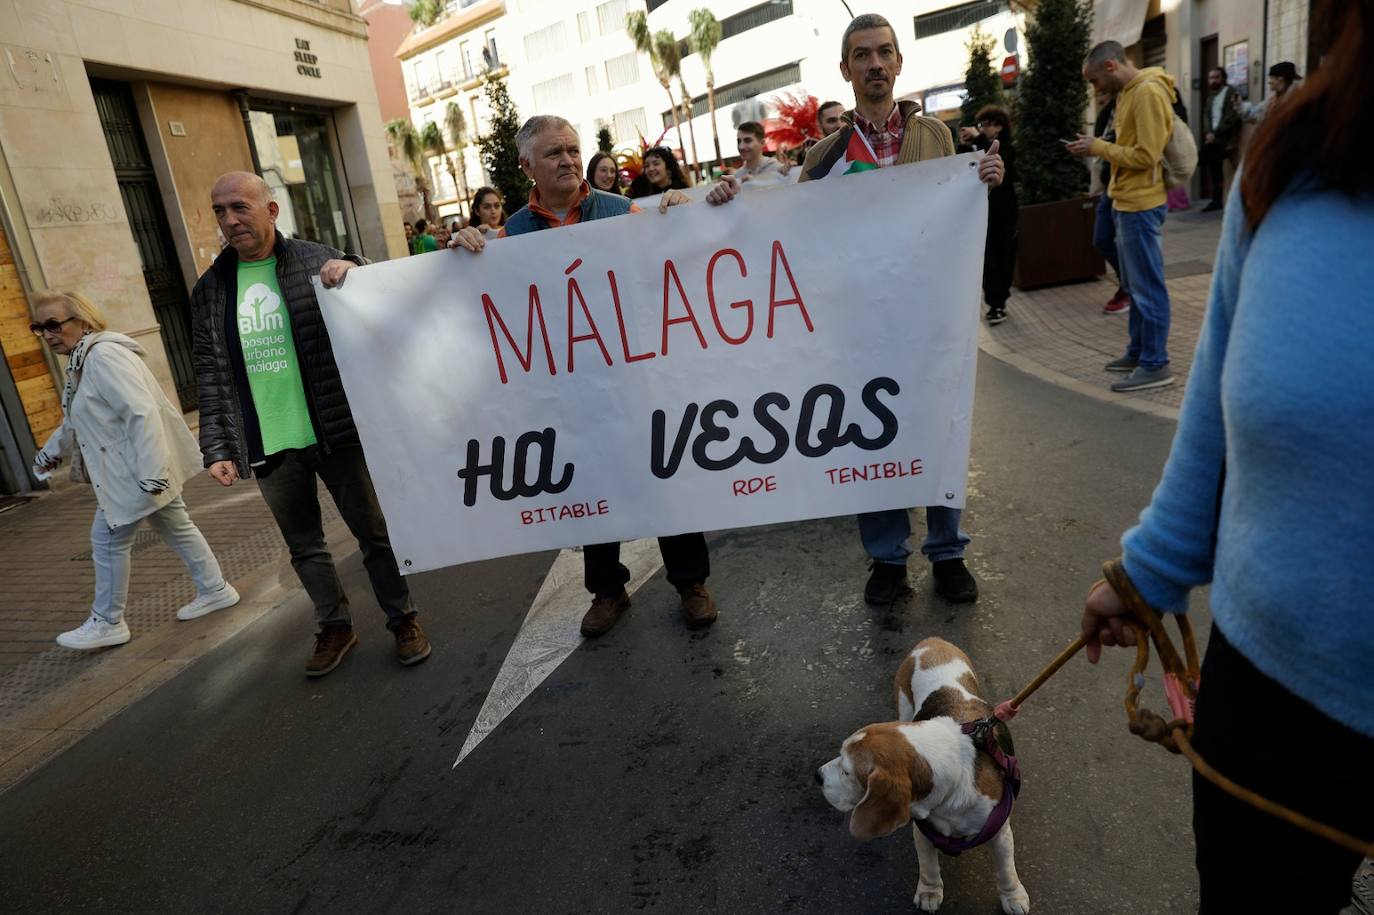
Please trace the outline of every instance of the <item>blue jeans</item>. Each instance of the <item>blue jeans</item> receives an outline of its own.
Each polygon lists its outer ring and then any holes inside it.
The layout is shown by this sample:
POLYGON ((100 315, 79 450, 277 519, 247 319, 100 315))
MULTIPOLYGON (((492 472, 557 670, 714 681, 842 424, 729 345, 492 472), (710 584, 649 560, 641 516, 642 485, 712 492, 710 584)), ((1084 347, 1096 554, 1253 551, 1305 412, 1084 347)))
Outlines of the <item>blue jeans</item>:
POLYGON ((1105 258, 1119 278, 1121 274, 1116 242, 1116 232, 1111 201, 1105 190, 1100 196, 1095 215, 1093 238, 1094 248, 1105 258))
MULTIPOLYGON (((896 509, 859 514, 857 518, 862 544, 874 563, 904 564, 911 551, 909 544, 911 528, 908 510, 896 509)), ((932 563, 961 558, 970 539, 959 527, 963 510, 944 506, 931 506, 926 508, 927 535, 920 550, 932 563)))
POLYGON ((202 534, 190 518, 182 499, 179 497, 142 519, 111 530, 102 510, 97 507, 91 529, 92 558, 95 571, 95 591, 91 613, 109 624, 118 623, 124 614, 127 604, 132 552, 136 533, 145 520, 175 550, 187 567, 201 596, 221 589, 225 583, 219 564, 202 534))
POLYGON ((1170 304, 1164 274, 1161 233, 1166 211, 1165 205, 1139 212, 1113 211, 1116 231, 1121 284, 1131 297, 1132 306, 1129 319, 1130 340, 1126 356, 1137 361, 1142 368, 1154 370, 1168 363, 1167 343, 1170 321, 1170 304))

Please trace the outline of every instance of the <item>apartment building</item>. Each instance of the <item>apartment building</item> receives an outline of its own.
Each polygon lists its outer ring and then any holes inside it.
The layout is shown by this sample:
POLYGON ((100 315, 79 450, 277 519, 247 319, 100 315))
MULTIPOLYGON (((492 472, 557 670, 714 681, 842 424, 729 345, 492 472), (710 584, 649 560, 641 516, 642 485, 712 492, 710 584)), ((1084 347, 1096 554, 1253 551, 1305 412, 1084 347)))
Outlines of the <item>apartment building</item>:
POLYGON ((281 210, 279 230, 380 260, 406 251, 369 62, 366 25, 351 0, 183 0, 0 0, 0 285, 0 494, 26 491, 35 485, 27 470, 34 449, 60 421, 60 366, 29 331, 29 293, 47 286, 82 291, 105 309, 112 327, 137 339, 149 353, 149 364, 173 400, 193 414, 197 397, 189 329, 189 291, 224 246, 208 198, 215 176, 230 170, 256 171, 266 179, 281 210))

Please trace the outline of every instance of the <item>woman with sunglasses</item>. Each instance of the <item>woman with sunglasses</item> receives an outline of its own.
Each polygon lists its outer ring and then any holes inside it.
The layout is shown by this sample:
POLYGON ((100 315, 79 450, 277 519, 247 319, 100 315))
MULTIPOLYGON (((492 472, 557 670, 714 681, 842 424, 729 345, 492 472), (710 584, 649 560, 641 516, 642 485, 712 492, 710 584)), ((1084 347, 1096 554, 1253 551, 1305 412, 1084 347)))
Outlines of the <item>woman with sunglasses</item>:
POLYGON ((667 147, 657 146, 644 152, 642 172, 633 181, 628 193, 628 197, 635 198, 651 196, 672 189, 686 189, 691 186, 684 174, 681 167, 673 153, 667 147))
POLYGON ((238 603, 239 594, 224 578, 215 556, 188 514, 180 493, 185 482, 203 471, 200 451, 179 410, 171 404, 143 360, 144 349, 130 337, 109 331, 97 306, 76 292, 41 292, 34 296, 35 322, 29 326, 55 354, 69 357, 62 396, 63 422, 33 459, 36 474, 43 480, 66 458, 74 480, 92 483, 97 505, 91 531, 92 556, 95 569, 95 594, 88 621, 56 638, 59 646, 87 650, 123 644, 132 638, 125 617, 134 533, 146 519, 186 564, 197 587, 197 597, 178 611, 177 618, 186 621, 238 603))

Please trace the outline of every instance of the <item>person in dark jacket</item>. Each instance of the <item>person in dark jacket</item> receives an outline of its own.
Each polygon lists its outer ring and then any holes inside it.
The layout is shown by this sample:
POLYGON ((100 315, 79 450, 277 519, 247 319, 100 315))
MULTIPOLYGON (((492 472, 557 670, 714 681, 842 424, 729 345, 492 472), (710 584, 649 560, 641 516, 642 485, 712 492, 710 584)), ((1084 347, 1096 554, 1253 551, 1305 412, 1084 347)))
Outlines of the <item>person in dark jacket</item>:
POLYGON ((1006 308, 1015 264, 1018 210, 1018 203, 1015 189, 1016 171, 1010 117, 1002 107, 985 106, 976 113, 976 128, 961 128, 961 140, 979 151, 986 153, 994 141, 998 141, 1000 154, 1005 165, 1005 173, 1002 183, 989 191, 988 201, 989 207, 983 275, 984 298, 987 305, 986 321, 992 326, 1006 320, 1006 308))
MULTIPOLYGON (((1110 265, 1118 277, 1118 288, 1103 309, 1103 314, 1118 315, 1128 314, 1130 309, 1130 297, 1120 282, 1120 268, 1116 243, 1115 226, 1111 210, 1111 202, 1107 192, 1111 176, 1110 162, 1103 158, 1099 163, 1099 176, 1102 189, 1096 209, 1093 235, 1093 245, 1110 265)), ((1115 142, 1114 120, 1116 95, 1099 90, 1094 96, 1098 112, 1094 128, 1094 136, 1103 138, 1109 142, 1115 142)))
POLYGON ((1234 157, 1239 142, 1242 125, 1238 92, 1228 85, 1226 70, 1215 66, 1208 74, 1209 94, 1204 106, 1204 140, 1200 158, 1207 176, 1212 199, 1203 212, 1222 210, 1225 195, 1224 162, 1234 157))
POLYGON ((200 448, 209 473, 225 487, 253 474, 288 546, 295 571, 314 604, 319 633, 305 673, 314 678, 331 672, 356 642, 346 596, 324 538, 316 478, 323 480, 360 548, 377 600, 396 639, 398 661, 407 666, 425 660, 431 651, 394 556, 311 280, 316 273, 325 287, 341 284, 347 271, 365 260, 313 242, 285 238, 274 228, 279 208, 265 182, 254 173, 234 172, 219 177, 211 192, 213 210, 228 245, 197 283, 192 295, 193 352, 200 393, 200 448))

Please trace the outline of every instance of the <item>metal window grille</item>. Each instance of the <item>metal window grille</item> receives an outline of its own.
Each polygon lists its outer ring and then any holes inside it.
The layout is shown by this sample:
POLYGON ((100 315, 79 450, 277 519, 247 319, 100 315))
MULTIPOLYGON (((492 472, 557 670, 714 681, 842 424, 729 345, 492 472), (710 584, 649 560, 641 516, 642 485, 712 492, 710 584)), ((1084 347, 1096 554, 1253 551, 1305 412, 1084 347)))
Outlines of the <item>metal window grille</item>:
POLYGON ((566 22, 562 20, 525 36, 525 43, 527 60, 533 61, 556 54, 564 50, 568 45, 568 35, 566 22))
POLYGON ((619 138, 624 142, 629 142, 629 138, 642 136, 648 133, 646 114, 642 107, 614 114, 612 131, 615 137, 619 138))
POLYGON ((1005 0, 978 0, 935 12, 917 16, 914 20, 915 28, 915 36, 917 40, 953 31, 965 29, 981 21, 992 17, 1008 9, 1009 5, 1005 0))
POLYGON ((608 90, 614 90, 638 82, 640 78, 638 59, 637 53, 632 52, 621 56, 607 60, 605 64, 608 90))
MULTIPOLYGON (((768 0, 768 1, 721 20, 722 41, 734 36, 771 22, 780 20, 792 15, 794 11, 793 0, 768 0)), ((685 58, 692 53, 688 42, 684 39, 679 44, 680 55, 685 58)))
POLYGON ((627 11, 627 0, 607 0, 596 7, 600 32, 603 36, 624 31, 627 11))
MULTIPOLYGON (((800 68, 798 62, 767 71, 741 81, 717 88, 715 93, 717 109, 749 99, 761 94, 783 88, 800 82, 800 68)), ((707 100, 704 94, 692 100, 693 111, 704 110, 707 100)), ((663 125, 667 127, 672 125, 672 113, 665 110, 662 114, 663 125)))
POLYGON ((535 109, 542 112, 558 111, 570 105, 575 96, 575 82, 572 74, 566 74, 559 77, 539 83, 534 84, 532 88, 535 109))

